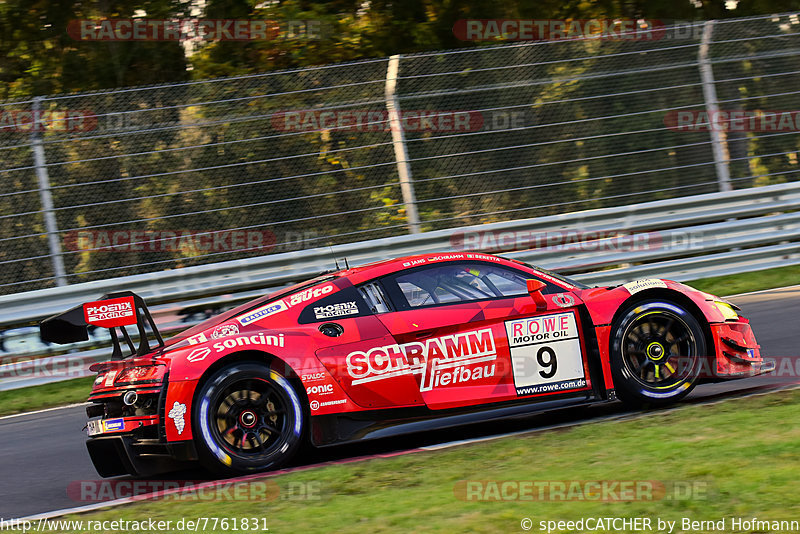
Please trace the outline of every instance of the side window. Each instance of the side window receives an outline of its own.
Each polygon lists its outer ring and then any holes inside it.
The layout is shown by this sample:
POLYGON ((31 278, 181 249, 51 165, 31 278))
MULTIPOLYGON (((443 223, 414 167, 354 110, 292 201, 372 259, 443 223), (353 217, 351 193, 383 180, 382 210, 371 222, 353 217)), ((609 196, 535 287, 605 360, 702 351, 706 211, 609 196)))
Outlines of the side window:
POLYGON ((365 285, 360 288, 360 293, 373 313, 384 313, 392 310, 390 303, 384 294, 378 283, 375 282, 365 285))
POLYGON ((527 294, 527 279, 532 278, 530 275, 503 267, 478 263, 452 263, 429 266, 408 272, 402 272, 386 278, 386 286, 399 307, 411 308, 459 302, 465 302, 496 298, 518 296, 527 294))
POLYGON ((515 296, 527 294, 527 278, 518 273, 510 271, 500 271, 496 272, 490 272, 486 274, 487 283, 492 284, 497 291, 504 296, 515 296))

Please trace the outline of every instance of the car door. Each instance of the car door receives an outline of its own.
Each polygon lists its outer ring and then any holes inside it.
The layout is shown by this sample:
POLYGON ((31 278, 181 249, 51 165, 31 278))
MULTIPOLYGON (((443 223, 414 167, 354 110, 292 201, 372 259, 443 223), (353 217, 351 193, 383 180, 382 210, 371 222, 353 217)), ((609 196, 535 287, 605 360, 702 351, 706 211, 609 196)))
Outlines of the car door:
POLYGON ((476 261, 430 264, 396 273, 380 280, 380 285, 390 298, 394 309, 377 315, 393 336, 404 359, 396 358, 392 366, 377 371, 366 366, 360 371, 378 381, 386 373, 414 376, 425 404, 432 409, 438 409, 556 394, 579 393, 590 389, 586 352, 580 334, 579 297, 549 281, 543 281, 543 294, 538 303, 528 293, 526 280, 534 278, 532 274, 504 266, 476 261))
POLYGON ((327 372, 341 387, 352 401, 363 408, 386 408, 423 406, 424 402, 414 379, 409 375, 386 376, 383 381, 359 380, 357 373, 351 374, 348 370, 356 369, 363 358, 382 358, 381 348, 390 353, 396 342, 383 323, 373 313, 385 309, 379 304, 365 301, 363 294, 345 279, 340 279, 341 290, 306 307, 299 317, 300 324, 314 326, 308 332, 316 349, 315 354, 327 372))

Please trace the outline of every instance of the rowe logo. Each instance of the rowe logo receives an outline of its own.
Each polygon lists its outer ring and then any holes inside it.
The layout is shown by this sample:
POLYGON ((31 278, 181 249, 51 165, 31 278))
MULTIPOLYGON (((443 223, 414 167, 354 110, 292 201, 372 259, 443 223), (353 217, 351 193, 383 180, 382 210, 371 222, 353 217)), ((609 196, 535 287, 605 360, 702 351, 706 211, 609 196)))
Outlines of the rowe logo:
POLYGON ((123 298, 110 299, 83 304, 85 322, 89 324, 106 328, 136 324, 137 322, 133 297, 121 297, 123 298))

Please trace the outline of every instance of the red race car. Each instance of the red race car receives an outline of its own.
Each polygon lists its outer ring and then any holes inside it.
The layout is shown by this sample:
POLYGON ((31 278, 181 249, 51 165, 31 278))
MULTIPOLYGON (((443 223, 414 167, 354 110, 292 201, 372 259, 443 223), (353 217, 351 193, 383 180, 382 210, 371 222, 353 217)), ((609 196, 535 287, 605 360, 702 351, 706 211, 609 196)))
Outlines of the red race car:
POLYGON ((305 441, 318 447, 507 417, 558 407, 619 399, 635 405, 664 405, 686 396, 698 382, 750 376, 769 371, 747 320, 729 302, 675 282, 652 278, 612 287, 589 287, 526 263, 485 254, 448 253, 400 258, 328 273, 247 303, 163 341, 142 299, 130 292, 112 294, 41 322, 42 337, 50 342, 69 343, 86 339, 89 325, 110 328, 114 346, 112 360, 92 367, 98 373, 90 397, 87 449, 100 476, 148 475, 175 467, 176 462, 197 461, 217 474, 232 475, 275 468, 285 463, 305 441), (125 329, 134 326, 138 339, 125 329))

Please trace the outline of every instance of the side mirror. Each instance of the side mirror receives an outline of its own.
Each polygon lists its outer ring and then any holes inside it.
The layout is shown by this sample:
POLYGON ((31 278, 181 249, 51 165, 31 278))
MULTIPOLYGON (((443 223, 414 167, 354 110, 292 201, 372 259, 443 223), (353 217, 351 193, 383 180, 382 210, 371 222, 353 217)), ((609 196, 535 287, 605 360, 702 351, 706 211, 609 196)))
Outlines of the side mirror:
POLYGON ((539 280, 533 279, 526 280, 528 293, 533 297, 536 293, 540 293, 542 289, 547 285, 539 280))
POLYGON ((547 304, 541 291, 546 287, 546 284, 539 280, 533 279, 529 279, 526 281, 528 293, 536 304, 537 311, 539 311, 547 309, 547 304))

